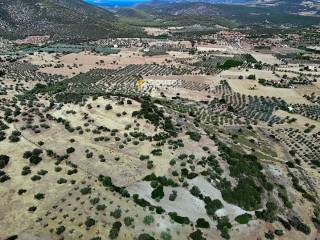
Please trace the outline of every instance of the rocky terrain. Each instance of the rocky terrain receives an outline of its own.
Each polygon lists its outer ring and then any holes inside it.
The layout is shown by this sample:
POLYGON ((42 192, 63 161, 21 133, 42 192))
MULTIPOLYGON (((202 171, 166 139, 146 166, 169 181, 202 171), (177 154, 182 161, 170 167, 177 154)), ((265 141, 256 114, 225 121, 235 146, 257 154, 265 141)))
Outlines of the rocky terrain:
POLYGON ((75 0, 2 1, 2 30, 5 34, 0 39, 0 239, 7 240, 75 240, 207 240, 217 239, 252 240, 262 239, 295 240, 314 240, 320 238, 320 53, 319 47, 320 27, 312 23, 318 18, 286 14, 280 9, 270 15, 261 7, 191 3, 141 5, 137 8, 105 9, 90 6, 75 0), (284 25, 275 24, 277 19, 282 19, 284 25), (265 21, 264 16, 269 16, 273 22, 265 21))

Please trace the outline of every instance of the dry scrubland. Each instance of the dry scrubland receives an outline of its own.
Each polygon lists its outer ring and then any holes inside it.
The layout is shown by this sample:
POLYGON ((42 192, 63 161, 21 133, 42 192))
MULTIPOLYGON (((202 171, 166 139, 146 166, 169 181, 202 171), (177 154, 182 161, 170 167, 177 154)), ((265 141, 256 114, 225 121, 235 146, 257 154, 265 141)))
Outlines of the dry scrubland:
POLYGON ((251 75, 255 75, 256 79, 263 78, 269 80, 281 80, 280 76, 277 76, 270 71, 264 70, 255 70, 255 69, 247 71, 243 70, 237 70, 229 70, 221 73, 220 79, 226 79, 234 91, 237 92, 248 95, 255 96, 274 97, 283 99, 289 103, 296 104, 312 104, 302 96, 306 93, 306 91, 302 91, 303 87, 298 86, 298 88, 291 89, 287 88, 275 88, 270 86, 264 86, 254 81, 246 79, 251 75), (239 76, 244 76, 245 79, 239 79, 239 76))
MULTIPOLYGON (((15 62, 6 61, 5 76, 1 77, 0 139, 0 194, 0 239, 46 239, 86 239, 90 240, 109 239, 182 239, 240 239, 249 240, 269 238, 295 240, 320 238, 317 224, 320 188, 319 165, 320 149, 319 144, 320 118, 318 94, 319 83, 293 64, 286 68, 274 54, 292 52, 289 48, 275 49, 262 53, 242 48, 234 44, 197 42, 197 52, 188 41, 162 41, 149 39, 146 47, 141 47, 141 42, 120 48, 120 53, 104 55, 87 51, 70 54, 38 52, 27 55, 15 62), (261 79, 271 82, 288 81, 286 86, 262 85, 261 79), (228 66, 227 61, 236 62, 236 66, 228 66)), ((161 34, 166 30, 146 27, 148 34, 161 34)), ((123 44, 129 39, 115 39, 123 44)))
MULTIPOLYGON (((24 130, 18 143, 11 143, 5 139, 1 144, 5 149, 5 153, 10 156, 10 163, 6 168, 9 175, 14 176, 10 182, 1 185, 2 198, 0 212, 4 217, 1 221, 1 230, 2 236, 7 236, 16 231, 18 224, 21 239, 50 239, 56 236, 55 229, 62 225, 70 231, 64 233, 65 239, 73 239, 82 236, 85 240, 90 236, 105 234, 110 230, 113 221, 109 213, 117 209, 122 209, 122 219, 126 216, 133 216, 135 225, 134 229, 125 226, 121 231, 118 239, 131 239, 146 228, 143 223, 146 211, 126 198, 120 197, 115 193, 104 189, 98 182, 97 176, 102 175, 110 176, 115 185, 125 187, 131 195, 138 194, 153 205, 160 206, 168 212, 177 212, 180 216, 185 216, 194 222, 199 218, 205 218, 213 227, 216 223, 207 216, 204 203, 198 198, 194 196, 184 187, 164 187, 165 197, 158 202, 151 198, 152 187, 149 182, 142 181, 143 177, 153 172, 158 176, 166 175, 173 168, 169 163, 171 159, 180 154, 194 154, 197 160, 209 155, 203 149, 204 145, 209 148, 211 154, 218 154, 218 147, 208 137, 203 136, 199 142, 194 142, 184 134, 179 134, 178 138, 184 142, 184 146, 175 151, 169 149, 165 146, 161 147, 162 155, 152 157, 154 166, 152 170, 148 170, 145 163, 138 158, 142 155, 149 155, 155 144, 143 141, 136 146, 129 142, 122 151, 119 147, 120 142, 112 140, 100 143, 93 140, 95 136, 93 130, 98 126, 103 126, 110 129, 118 129, 116 136, 121 136, 129 132, 126 126, 131 125, 135 131, 142 131, 149 136, 161 131, 155 129, 151 124, 142 119, 136 119, 131 117, 132 112, 140 109, 140 104, 134 101, 130 104, 119 105, 116 100, 107 100, 99 98, 94 100, 90 99, 82 106, 71 104, 66 104, 49 112, 53 117, 66 119, 73 127, 82 126, 84 131, 81 135, 69 132, 60 124, 49 120, 50 128, 35 134, 32 130, 24 130), (21 176, 22 166, 28 165, 27 160, 22 157, 26 151, 36 148, 44 150, 53 149, 58 155, 63 155, 68 147, 73 147, 76 151, 71 153, 66 164, 55 165, 55 160, 44 154, 43 159, 39 164, 31 167, 32 173, 27 176, 21 176), (97 211, 90 201, 99 198, 99 205, 106 205, 105 211, 97 211), (94 226, 86 229, 83 225, 89 215, 97 221, 94 226), (29 177, 41 171, 48 171, 39 181, 32 181, 29 177), (178 192, 175 201, 171 201, 167 198, 173 190, 178 192), (76 164, 78 172, 69 176, 68 171, 73 169, 70 164, 76 164), (38 193, 44 193, 45 200, 37 200, 33 197, 38 193), (37 208, 35 213, 31 214, 28 208, 36 204, 37 208), (89 194, 82 194, 80 190, 87 187, 91 189, 89 194), (25 189, 28 191, 22 195, 17 194, 17 189, 25 189), (97 157, 101 154, 106 157, 103 162, 97 157), (105 110, 104 106, 112 106, 112 110, 105 110), (92 157, 85 156, 87 152, 92 153, 92 157), (40 147, 38 142, 45 142, 40 147), (65 183, 58 183, 63 178, 65 183)), ((200 176, 187 181, 190 186, 198 186, 202 193, 222 202, 223 207, 216 212, 217 217, 229 216, 231 223, 237 226, 230 232, 231 236, 253 239, 269 229, 268 225, 262 225, 261 221, 254 220, 245 228, 238 224, 232 219, 244 213, 254 214, 254 211, 247 211, 237 206, 224 201, 219 190, 212 185, 204 178, 200 176), (250 228, 250 235, 245 234, 250 228)), ((185 239, 184 234, 192 230, 188 225, 184 226, 171 222, 168 216, 164 217, 155 214, 153 223, 147 227, 148 231, 158 233, 169 229, 175 239, 185 239)), ((286 170, 280 164, 277 173, 274 169, 269 176, 285 178, 286 170)), ((296 196, 295 209, 304 213, 305 209, 309 204, 298 201, 300 197, 296 196)), ((9 130, 20 129, 25 125, 24 121, 20 118, 17 123, 11 124, 9 130)), ((219 238, 217 232, 209 230, 203 230, 208 239, 219 238)), ((288 233, 287 239, 299 239, 306 237, 300 233, 288 233)), ((268 164, 271 168, 275 165, 268 164)))
MULTIPOLYGON (((185 58, 189 56, 188 54, 179 53, 175 52, 171 52, 167 55, 149 56, 144 56, 144 52, 140 52, 135 48, 133 49, 122 49, 118 54, 112 54, 105 56, 90 52, 73 53, 57 57, 56 61, 51 62, 53 66, 44 67, 40 69, 41 72, 53 74, 61 74, 70 77, 80 73, 88 72, 89 70, 96 69, 117 69, 122 68, 131 64, 169 64, 174 60, 178 58, 185 58), (56 65, 59 67, 53 67, 56 65)), ((26 60, 38 65, 42 65, 47 63, 46 58, 35 57, 30 60, 28 59, 26 60)))

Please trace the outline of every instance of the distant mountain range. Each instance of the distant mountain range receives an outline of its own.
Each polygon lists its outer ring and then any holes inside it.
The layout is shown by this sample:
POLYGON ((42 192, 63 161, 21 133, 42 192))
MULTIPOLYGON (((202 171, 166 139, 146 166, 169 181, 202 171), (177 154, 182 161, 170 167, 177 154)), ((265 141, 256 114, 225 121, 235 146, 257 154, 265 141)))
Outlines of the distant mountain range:
POLYGON ((134 7, 142 5, 151 5, 155 6, 166 4, 176 4, 197 3, 220 4, 238 4, 255 7, 263 7, 274 8, 279 11, 296 14, 308 16, 320 16, 320 0, 84 0, 98 6, 108 7, 117 6, 131 6, 135 5, 134 7))
MULTIPOLYGON (((201 2, 190 0, 185 1, 179 0, 164 0, 160 1, 154 1, 150 3, 141 4, 137 6, 138 9, 157 17, 167 17, 171 16, 177 19, 186 18, 191 16, 195 19, 200 19, 207 16, 207 21, 210 21, 210 17, 214 16, 223 18, 227 21, 231 21, 243 25, 256 25, 267 24, 275 26, 286 25, 312 25, 320 23, 320 18, 315 14, 307 14, 305 13, 311 9, 300 9, 294 2, 294 0, 289 4, 284 5, 284 1, 276 1, 268 0, 255 2, 251 1, 244 4, 214 4, 201 2), (300 16, 304 13, 312 16, 300 16)), ((295 1, 297 5, 299 1, 295 1)), ((206 0, 211 2, 212 0, 206 0)))
POLYGON ((99 38, 111 36, 137 35, 139 31, 122 25, 120 27, 114 14, 104 9, 90 5, 80 0, 0 0, 0 36, 12 38, 21 38, 30 35, 43 35, 47 34, 56 39, 62 38, 65 39, 86 39, 99 38))
POLYGON ((199 24, 208 26, 217 25, 229 27, 238 25, 269 24, 276 26, 281 24, 304 25, 319 24, 319 9, 319 2, 315 0, 304 1, 300 0, 259 0, 255 1, 241 0, 154 0, 139 4, 133 8, 110 9, 96 6, 100 1, 95 1, 95 5, 91 5, 81 0, 0 0, 0 36, 10 38, 22 38, 31 35, 50 35, 53 39, 76 40, 85 40, 112 37, 140 37, 145 36, 141 27, 148 26, 153 19, 158 26, 164 26, 168 23, 181 26, 199 24), (299 16, 291 14, 312 15, 312 17, 299 16), (224 2, 233 4, 220 4, 224 2), (132 18, 137 22, 131 22, 132 18))
POLYGON ((254 6, 276 7, 279 9, 284 10, 288 12, 299 14, 312 15, 320 15, 320 0, 153 0, 152 2, 157 4, 161 3, 191 3, 198 2, 216 4, 244 4, 254 6))

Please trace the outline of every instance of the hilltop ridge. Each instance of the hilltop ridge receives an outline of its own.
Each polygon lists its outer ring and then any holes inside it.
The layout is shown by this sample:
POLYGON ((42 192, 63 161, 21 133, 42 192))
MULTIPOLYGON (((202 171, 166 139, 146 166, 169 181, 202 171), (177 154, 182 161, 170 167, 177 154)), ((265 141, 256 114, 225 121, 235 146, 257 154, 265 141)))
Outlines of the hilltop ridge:
POLYGON ((119 27, 117 22, 117 18, 110 12, 104 9, 87 4, 80 0, 29 0, 31 1, 16 0, 8 1, 0 0, 0 35, 9 37, 10 38, 20 38, 31 35, 50 35, 56 39, 64 38, 75 39, 98 38, 119 35, 123 33, 131 32, 123 26, 119 27))

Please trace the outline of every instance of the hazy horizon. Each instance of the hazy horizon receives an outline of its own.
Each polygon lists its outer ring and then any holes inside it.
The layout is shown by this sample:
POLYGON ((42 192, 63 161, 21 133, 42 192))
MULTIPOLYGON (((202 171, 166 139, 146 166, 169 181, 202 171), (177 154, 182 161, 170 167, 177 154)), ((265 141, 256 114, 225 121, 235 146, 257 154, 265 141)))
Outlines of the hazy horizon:
POLYGON ((86 2, 91 4, 100 6, 115 7, 121 7, 132 6, 138 3, 140 3, 145 2, 150 0, 83 0, 86 2))

